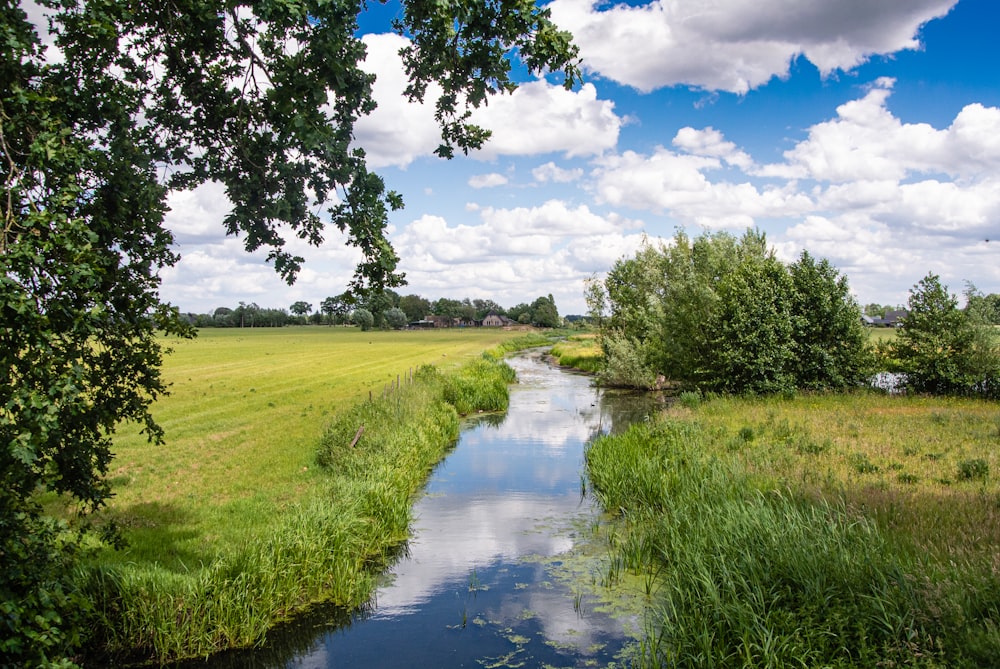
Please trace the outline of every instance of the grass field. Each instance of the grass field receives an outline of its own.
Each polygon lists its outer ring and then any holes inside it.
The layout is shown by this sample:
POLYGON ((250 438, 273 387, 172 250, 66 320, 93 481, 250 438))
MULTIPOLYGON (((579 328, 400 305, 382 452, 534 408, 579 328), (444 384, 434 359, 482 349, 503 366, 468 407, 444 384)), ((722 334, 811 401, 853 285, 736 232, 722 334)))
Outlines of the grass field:
POLYGON ((618 553, 610 564, 657 575, 655 608, 638 666, 658 667, 745 666, 870 666, 993 667, 1000 652, 1000 472, 1000 407, 994 402, 967 399, 890 396, 872 393, 756 398, 704 398, 686 392, 661 420, 635 426, 627 434, 598 440, 587 454, 589 475, 605 508, 617 510, 626 522, 616 525, 618 553))
POLYGON ((154 446, 126 426, 115 439, 116 458, 112 464, 113 497, 105 514, 125 528, 131 547, 120 553, 120 559, 189 567, 211 559, 216 549, 265 528, 285 506, 296 501, 316 483, 315 455, 324 428, 336 414, 371 394, 375 396, 418 365, 429 363, 447 369, 479 356, 481 352, 522 333, 493 330, 443 330, 424 332, 362 332, 354 328, 301 327, 297 328, 202 330, 196 339, 167 341, 174 350, 165 360, 164 376, 171 385, 171 395, 156 403, 153 413, 166 431, 166 445, 154 446))

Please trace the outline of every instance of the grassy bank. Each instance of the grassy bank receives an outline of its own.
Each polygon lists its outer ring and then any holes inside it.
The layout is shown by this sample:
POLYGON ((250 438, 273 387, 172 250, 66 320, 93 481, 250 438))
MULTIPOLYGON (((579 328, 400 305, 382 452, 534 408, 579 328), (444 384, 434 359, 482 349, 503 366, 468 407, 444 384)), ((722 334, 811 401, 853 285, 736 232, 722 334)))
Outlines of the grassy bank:
POLYGON ((567 339, 557 343, 552 347, 551 355, 557 359, 560 365, 569 367, 590 373, 597 373, 603 361, 603 354, 599 345, 596 334, 570 335, 567 339))
POLYGON ((165 374, 173 383, 173 394, 156 405, 156 414, 167 431, 167 446, 148 446, 139 435, 124 433, 116 441, 115 497, 100 520, 113 520, 125 528, 126 550, 99 552, 86 570, 87 587, 97 602, 100 643, 112 652, 140 651, 159 659, 205 655, 221 648, 259 644, 270 625, 320 599, 354 606, 370 594, 371 568, 384 562, 386 551, 406 537, 411 496, 457 435, 457 410, 443 399, 449 384, 442 381, 473 361, 479 373, 493 376, 492 387, 505 388, 509 375, 504 365, 483 366, 481 353, 518 337, 502 331, 372 332, 320 327, 272 330, 203 332, 195 341, 179 341, 165 365, 165 374), (330 448, 344 420, 352 441, 361 423, 366 426, 355 447, 334 457, 330 448), (395 412, 391 418, 355 414, 376 409, 395 412), (433 361, 444 374, 421 367, 433 361))
POLYGON ((966 400, 853 396, 802 396, 791 399, 714 399, 707 402, 689 394, 661 421, 634 427, 626 435, 599 440, 587 453, 588 472, 602 504, 623 517, 617 560, 625 568, 658 574, 653 597, 658 614, 648 624, 643 666, 867 666, 986 667, 1000 657, 1000 580, 997 557, 1000 540, 1000 487, 993 453, 1000 442, 1000 414, 995 404, 966 400))

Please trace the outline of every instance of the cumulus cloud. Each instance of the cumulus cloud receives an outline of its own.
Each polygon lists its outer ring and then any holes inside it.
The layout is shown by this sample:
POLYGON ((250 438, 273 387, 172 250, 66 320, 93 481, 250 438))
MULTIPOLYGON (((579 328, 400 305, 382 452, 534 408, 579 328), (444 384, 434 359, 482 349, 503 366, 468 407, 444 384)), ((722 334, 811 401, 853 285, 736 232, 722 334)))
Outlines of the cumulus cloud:
MULTIPOLYGON (((434 118, 433 104, 410 103, 404 95, 408 80, 398 51, 409 44, 407 38, 394 34, 367 34, 362 39, 367 48, 367 57, 360 67, 377 77, 373 87, 373 95, 378 105, 373 113, 358 120, 355 125, 356 144, 365 149, 370 167, 396 166, 404 168, 420 156, 432 155, 440 143, 440 130, 434 118)), ((428 88, 426 99, 432 102, 440 93, 440 87, 431 84, 428 88)))
POLYGON ((470 178, 468 182, 471 187, 477 189, 495 187, 504 185, 508 183, 508 179, 503 175, 496 173, 488 173, 490 174, 475 175, 470 178))
POLYGON ((550 4, 553 20, 562 28, 573 32, 586 68, 600 75, 645 92, 675 84, 742 94, 767 82, 773 77, 787 77, 791 60, 801 55, 810 60, 824 74, 855 67, 872 56, 919 48, 918 31, 924 23, 945 15, 958 0, 911 0, 907 2, 872 2, 868 0, 800 0, 792 4, 785 0, 708 0, 698 3, 657 0, 636 7, 623 3, 608 7, 594 0, 555 0, 550 4))
POLYGON ((784 216, 807 213, 815 206, 808 196, 799 192, 792 186, 759 188, 749 182, 737 183, 711 180, 705 173, 722 167, 717 157, 679 154, 659 146, 650 156, 630 151, 596 161, 597 166, 593 172, 593 187, 598 200, 609 204, 649 210, 669 215, 679 222, 694 224, 709 228, 743 228, 753 225, 756 217, 784 216))
POLYGON ((1000 109, 985 107, 978 103, 965 106, 948 128, 939 130, 925 123, 902 123, 886 106, 894 82, 890 79, 879 79, 864 97, 839 105, 836 118, 810 127, 807 139, 785 153, 786 165, 773 169, 769 173, 841 183, 862 181, 901 180, 914 173, 941 173, 960 178, 972 178, 1000 170, 1000 109))
POLYGON ((623 121, 614 111, 614 102, 598 99, 596 88, 591 84, 585 84, 576 91, 570 91, 542 80, 522 84, 512 95, 501 95, 490 99, 489 104, 476 110, 473 116, 475 122, 492 131, 493 135, 481 151, 476 152, 473 157, 491 159, 501 155, 535 155, 553 152, 572 157, 595 155, 615 147, 623 121))
POLYGON ((532 169, 532 175, 535 180, 541 183, 551 182, 558 183, 568 183, 579 180, 583 175, 583 170, 579 168, 565 169, 558 166, 552 161, 532 169))
POLYGON ((694 155, 714 157, 745 170, 752 166, 753 162, 750 156, 738 148, 734 143, 724 140, 722 133, 710 127, 699 130, 689 127, 684 127, 679 130, 671 143, 679 149, 694 155))
POLYGON ((480 297, 493 299, 508 306, 551 292, 563 312, 566 305, 582 305, 583 281, 594 273, 607 270, 617 258, 634 253, 641 243, 640 222, 614 215, 601 215, 582 205, 574 206, 558 200, 551 200, 538 206, 509 208, 479 207, 470 210, 477 220, 453 224, 438 216, 422 216, 401 229, 392 239, 402 259, 401 267, 413 284, 421 286, 422 293, 438 297, 480 297))
MULTIPOLYGON (((492 136, 484 148, 470 155, 480 159, 492 159, 501 155, 532 155, 557 151, 571 157, 597 154, 616 145, 622 121, 614 112, 614 103, 608 100, 599 100, 594 85, 586 84, 576 91, 569 91, 541 80, 521 84, 512 94, 492 96, 486 105, 474 111, 472 121, 492 131, 492 136)), ((441 142, 439 128, 434 118, 433 102, 440 94, 440 87, 429 85, 425 99, 429 104, 410 103, 403 94, 407 84, 407 77, 398 51, 410 42, 397 34, 367 34, 363 38, 369 53, 361 67, 377 76, 372 92, 379 106, 374 112, 356 123, 356 144, 366 149, 371 167, 393 166, 406 167, 420 156, 430 156, 441 142)))

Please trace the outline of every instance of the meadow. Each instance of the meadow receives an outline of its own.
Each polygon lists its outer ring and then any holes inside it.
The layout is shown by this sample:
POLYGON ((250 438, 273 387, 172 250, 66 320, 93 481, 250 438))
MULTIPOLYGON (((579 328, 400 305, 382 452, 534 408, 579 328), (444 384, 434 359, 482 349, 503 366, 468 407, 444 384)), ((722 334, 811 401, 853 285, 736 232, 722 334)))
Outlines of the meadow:
POLYGON ((170 384, 170 395, 154 404, 153 414, 166 432, 166 445, 153 446, 136 430, 124 425, 116 437, 111 479, 115 495, 104 514, 127 530, 130 548, 119 555, 129 560, 149 560, 180 567, 208 560, 216 549, 266 526, 285 506, 298 500, 324 475, 314 465, 322 432, 336 415, 369 396, 377 397, 421 364, 434 364, 447 371, 520 334, 495 330, 442 330, 422 332, 362 332, 356 328, 309 327, 202 330, 195 339, 166 341, 173 351, 164 361, 163 375, 170 384))
POLYGON ((1000 409, 995 403, 970 399, 914 397, 862 392, 757 398, 708 397, 685 392, 662 418, 635 427, 624 435, 600 440, 587 452, 589 478, 605 508, 616 511, 614 567, 656 576, 649 587, 656 613, 649 621, 639 667, 753 666, 866 666, 988 667, 1000 656, 1000 513, 1000 409))
POLYGON ((362 332, 354 328, 303 327, 274 329, 203 330, 196 339, 164 342, 173 349, 162 368, 172 393, 155 404, 153 413, 166 432, 166 445, 152 445, 131 425, 119 429, 111 475, 115 495, 95 522, 116 522, 128 544, 122 549, 98 548, 80 576, 94 602, 99 651, 159 660, 203 655, 223 648, 259 644, 270 626, 319 600, 357 607, 370 594, 374 572, 407 535, 411 497, 457 437, 459 404, 470 410, 503 408, 510 375, 485 350, 501 351, 524 341, 524 333, 488 329, 405 332, 362 332), (345 450, 337 431, 350 430, 352 439, 363 422, 366 427, 356 446, 345 450), (462 387, 497 388, 489 397, 463 398, 462 387))

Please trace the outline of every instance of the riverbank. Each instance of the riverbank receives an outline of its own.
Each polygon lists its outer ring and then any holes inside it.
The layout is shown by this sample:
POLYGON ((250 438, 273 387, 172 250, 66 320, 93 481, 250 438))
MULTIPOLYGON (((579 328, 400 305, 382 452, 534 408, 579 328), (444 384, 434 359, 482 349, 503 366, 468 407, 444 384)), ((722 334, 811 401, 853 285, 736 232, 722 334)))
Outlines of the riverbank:
POLYGON ((862 395, 803 395, 792 398, 702 398, 688 393, 660 420, 635 427, 625 435, 600 439, 587 451, 588 476, 603 506, 622 517, 621 561, 630 571, 657 574, 656 605, 660 613, 648 623, 641 666, 863 666, 986 667, 1000 657, 1000 579, 996 557, 1000 552, 1000 487, 995 449, 1000 442, 1000 424, 996 404, 972 400, 862 395))
MULTIPOLYGON (((365 601, 372 588, 371 574, 406 534, 410 498, 457 433, 457 411, 442 398, 450 386, 429 372, 417 373, 420 363, 437 362, 447 377, 467 362, 482 360, 481 350, 501 346, 517 348, 524 334, 494 331, 383 333, 320 327, 270 331, 209 333, 193 342, 177 342, 164 374, 175 383, 173 395, 157 405, 156 414, 167 430, 168 446, 157 449, 128 434, 117 440, 115 498, 99 521, 114 521, 124 528, 129 547, 123 551, 102 550, 83 568, 82 581, 96 604, 94 626, 98 651, 163 661, 259 643, 271 626, 315 602, 329 601, 351 607, 365 601), (317 449, 324 426, 337 416, 353 425, 351 437, 358 433, 358 407, 387 404, 407 413, 387 421, 407 436, 380 434, 378 426, 369 422, 352 451, 318 465, 317 449)), ((500 372, 495 382, 505 389, 509 377, 500 372)), ((547 342, 538 336, 530 344, 547 342)))

